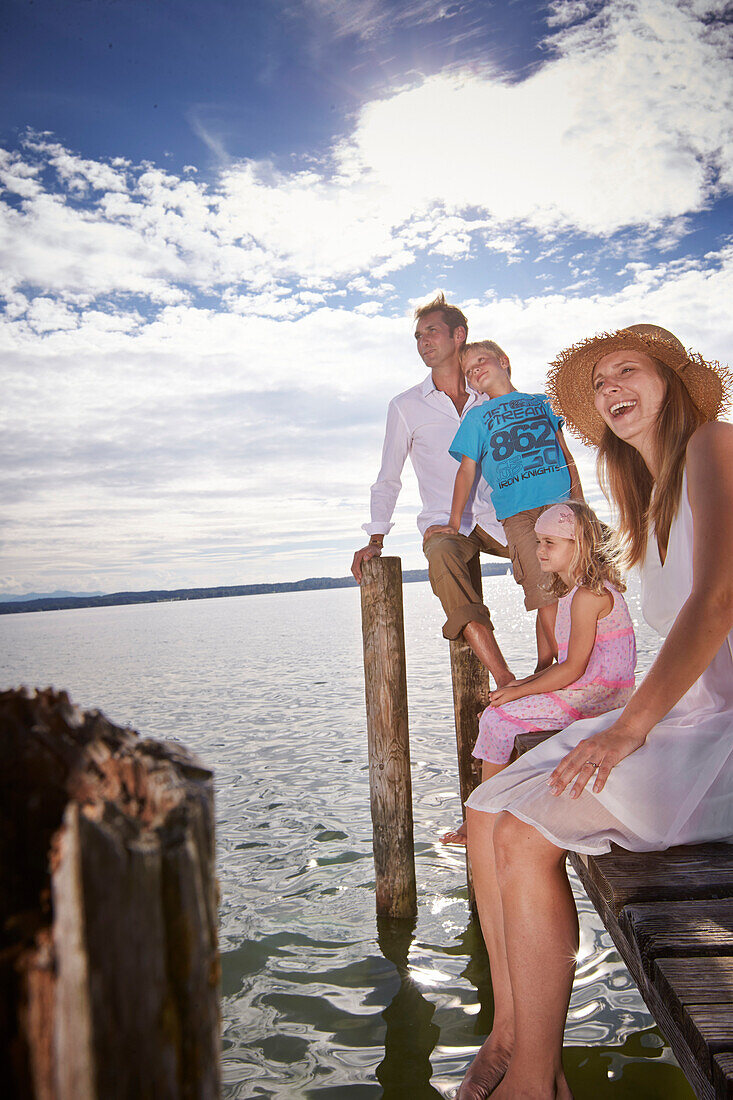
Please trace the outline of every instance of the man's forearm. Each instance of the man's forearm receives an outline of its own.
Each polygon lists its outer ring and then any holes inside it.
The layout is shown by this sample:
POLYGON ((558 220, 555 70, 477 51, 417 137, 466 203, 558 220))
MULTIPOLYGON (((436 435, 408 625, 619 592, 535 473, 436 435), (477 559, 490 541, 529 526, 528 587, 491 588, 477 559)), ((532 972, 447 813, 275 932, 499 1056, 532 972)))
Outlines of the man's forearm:
POLYGON ((392 518, 401 487, 401 475, 409 450, 409 439, 404 420, 391 402, 388 410, 381 464, 377 479, 371 487, 370 508, 370 522, 364 525, 364 530, 371 536, 379 534, 383 537, 393 527, 392 518))

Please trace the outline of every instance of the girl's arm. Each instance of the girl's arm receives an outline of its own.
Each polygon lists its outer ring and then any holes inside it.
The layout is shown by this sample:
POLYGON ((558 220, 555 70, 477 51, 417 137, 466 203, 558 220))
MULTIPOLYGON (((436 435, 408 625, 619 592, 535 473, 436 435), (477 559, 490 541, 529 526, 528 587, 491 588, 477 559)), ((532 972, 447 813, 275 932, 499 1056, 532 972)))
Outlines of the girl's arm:
MULTIPOLYGON (((549 630, 550 634, 549 641, 550 641, 554 660, 556 661, 558 656, 558 647, 555 635, 556 622, 558 605, 556 602, 543 608, 538 614, 545 613, 542 617, 545 633, 549 630)), ((541 670, 533 673, 523 678, 517 678, 512 682, 511 686, 517 686, 527 684, 533 681, 539 676, 543 674, 545 670, 541 670)))
MULTIPOLYGON (((627 704, 620 718, 608 729, 582 742, 559 764, 551 778, 552 789, 558 794, 577 776, 572 793, 577 798, 592 774, 585 766, 590 760, 600 764, 593 788, 594 792, 602 790, 612 767, 642 745, 653 728, 683 696, 709 665, 733 627, 733 425, 713 422, 702 425, 693 435, 687 449, 687 475, 688 495, 693 517, 693 581, 691 593, 680 611, 651 668, 627 704)), ((652 541, 648 552, 657 553, 656 547, 652 541)))
POLYGON ((462 517, 472 488, 475 480, 477 468, 477 462, 467 456, 463 456, 455 480, 450 519, 448 526, 456 532, 460 530, 462 517))
POLYGON ((570 499, 584 502, 584 497, 577 467, 567 445, 561 429, 558 429, 556 436, 558 444, 565 458, 570 478, 571 485, 570 490, 570 499))
POLYGON ((596 595, 586 588, 579 588, 573 597, 570 610, 571 626, 566 660, 541 671, 533 676, 531 680, 520 685, 514 685, 491 692, 490 703, 492 707, 529 695, 555 691, 575 683, 586 670, 595 641, 598 618, 604 610, 608 610, 609 602, 612 598, 608 595, 596 595))

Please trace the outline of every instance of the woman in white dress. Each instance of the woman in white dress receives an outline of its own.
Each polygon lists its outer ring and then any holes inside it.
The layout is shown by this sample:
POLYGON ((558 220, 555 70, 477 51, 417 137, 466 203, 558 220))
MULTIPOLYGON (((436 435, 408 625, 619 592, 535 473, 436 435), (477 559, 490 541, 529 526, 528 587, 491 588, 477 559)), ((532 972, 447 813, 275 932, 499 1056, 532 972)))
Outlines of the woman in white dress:
POLYGON ((733 841, 733 425, 716 422, 731 394, 729 371, 686 350, 668 330, 645 324, 594 337, 563 351, 551 368, 547 391, 572 432, 598 449, 600 479, 616 507, 630 565, 641 564, 643 617, 665 638, 654 664, 624 708, 574 723, 477 788, 467 802, 468 842, 478 909, 490 960, 495 1006, 494 1026, 460 1086, 459 1100, 571 1098, 561 1061, 563 1035, 578 946, 577 914, 565 869, 566 851, 601 854, 614 842, 632 851, 661 850, 671 845, 715 840, 733 841))

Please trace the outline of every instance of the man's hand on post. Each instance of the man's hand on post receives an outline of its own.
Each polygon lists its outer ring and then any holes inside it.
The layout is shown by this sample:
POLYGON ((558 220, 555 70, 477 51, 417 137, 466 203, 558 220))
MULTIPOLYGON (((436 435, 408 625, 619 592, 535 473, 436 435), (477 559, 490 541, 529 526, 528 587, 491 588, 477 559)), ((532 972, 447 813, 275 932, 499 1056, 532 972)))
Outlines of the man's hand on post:
POLYGON ((373 536, 369 543, 364 547, 358 550, 355 554, 352 562, 351 571, 356 580, 360 585, 362 578, 362 567, 364 563, 374 557, 381 555, 382 549, 382 542, 380 536, 373 536))

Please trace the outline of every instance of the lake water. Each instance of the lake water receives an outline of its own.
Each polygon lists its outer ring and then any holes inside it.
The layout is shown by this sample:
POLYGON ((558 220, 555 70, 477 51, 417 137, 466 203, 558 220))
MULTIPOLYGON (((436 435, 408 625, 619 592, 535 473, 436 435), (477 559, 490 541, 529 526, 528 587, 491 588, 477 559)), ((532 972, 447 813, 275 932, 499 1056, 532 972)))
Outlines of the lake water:
MULTIPOLYGON (((440 608, 426 583, 404 588, 419 914, 415 926, 376 921, 375 912, 358 590, 348 589, 0 616, 0 684, 64 687, 76 702, 149 736, 180 740, 215 770, 223 977, 223 1077, 225 1098, 420 1100, 450 1095, 491 1023, 491 991, 485 952, 467 906, 464 860, 458 849, 438 845, 437 838, 459 815, 448 649, 440 634, 440 608)), ((576 1098, 687 1100, 693 1095, 587 898, 575 882, 581 925, 580 960, 568 1019, 565 1063, 576 1098)), ((532 671, 533 631, 511 577, 483 579, 499 640, 516 674, 532 671)), ((628 598, 638 630, 641 671, 647 668, 658 645, 655 637, 640 621, 637 595, 628 598)))

